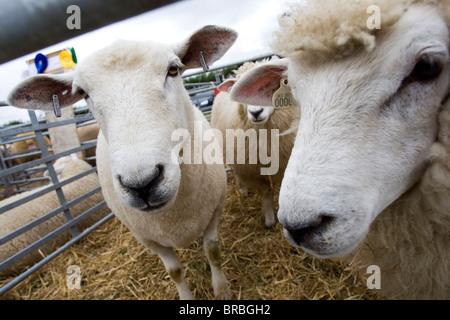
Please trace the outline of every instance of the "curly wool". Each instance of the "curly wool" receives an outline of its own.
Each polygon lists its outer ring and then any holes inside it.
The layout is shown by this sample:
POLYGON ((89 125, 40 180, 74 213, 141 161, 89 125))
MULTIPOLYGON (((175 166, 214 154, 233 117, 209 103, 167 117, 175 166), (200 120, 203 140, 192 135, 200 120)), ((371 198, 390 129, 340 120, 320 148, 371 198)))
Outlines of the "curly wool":
POLYGON ((246 62, 236 70, 232 71, 235 76, 236 80, 238 80, 241 76, 242 75, 248 71, 254 68, 256 65, 267 62, 271 60, 275 60, 277 58, 271 58, 273 59, 267 58, 257 62, 250 61, 246 62))
POLYGON ((375 47, 377 34, 383 32, 396 23, 405 11, 413 4, 422 4, 435 6, 450 25, 450 0, 439 0, 352 0, 313 0, 306 3, 292 5, 290 12, 283 15, 278 21, 282 30, 275 32, 275 38, 271 44, 272 50, 281 56, 315 60, 327 58, 339 59, 350 55, 354 52, 360 50, 372 51, 375 47), (380 7, 381 21, 381 29, 368 29, 367 22, 372 13, 367 13, 367 9, 372 5, 380 7))

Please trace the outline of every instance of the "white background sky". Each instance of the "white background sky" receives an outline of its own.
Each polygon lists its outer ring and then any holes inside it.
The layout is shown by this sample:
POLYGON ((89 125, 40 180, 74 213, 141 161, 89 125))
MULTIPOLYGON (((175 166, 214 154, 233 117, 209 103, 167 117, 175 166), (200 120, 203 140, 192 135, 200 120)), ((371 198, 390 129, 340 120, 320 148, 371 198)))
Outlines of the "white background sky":
MULTIPOLYGON (((144 41, 149 40, 167 43, 175 43, 183 40, 196 30, 208 24, 222 25, 234 29, 239 33, 239 37, 235 44, 222 59, 213 66, 219 66, 271 52, 269 44, 273 36, 273 32, 278 28, 277 18, 287 7, 284 1, 274 0, 184 0, 140 15, 102 28, 40 50, 6 63, 0 65, 0 100, 5 100, 7 95, 14 86, 23 79, 23 74, 27 69, 26 60, 33 59, 37 53, 47 54, 68 47, 74 47, 76 51, 78 62, 82 63, 83 59, 91 53, 119 39, 138 40, 144 41)), ((13 120, 28 121, 28 111, 10 107, 0 107, 0 125, 13 120)), ((83 10, 81 16, 81 27, 83 27, 83 10)))

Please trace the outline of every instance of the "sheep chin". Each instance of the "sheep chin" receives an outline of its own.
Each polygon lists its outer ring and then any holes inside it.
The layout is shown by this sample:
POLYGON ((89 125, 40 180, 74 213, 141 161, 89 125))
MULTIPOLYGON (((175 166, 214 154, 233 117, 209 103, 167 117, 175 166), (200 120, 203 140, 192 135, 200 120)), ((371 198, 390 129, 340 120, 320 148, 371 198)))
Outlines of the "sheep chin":
POLYGON ((283 228, 284 238, 293 246, 301 249, 307 253, 321 259, 327 259, 342 258, 348 255, 358 248, 366 236, 366 232, 362 235, 355 237, 351 237, 351 239, 341 239, 341 241, 331 242, 327 240, 322 237, 318 237, 308 242, 298 243, 291 235, 288 230, 283 228))
POLYGON ((139 212, 146 215, 153 215, 161 213, 165 210, 173 205, 176 199, 176 194, 175 196, 171 196, 168 200, 161 200, 159 204, 153 205, 147 204, 146 207, 138 209, 139 212))

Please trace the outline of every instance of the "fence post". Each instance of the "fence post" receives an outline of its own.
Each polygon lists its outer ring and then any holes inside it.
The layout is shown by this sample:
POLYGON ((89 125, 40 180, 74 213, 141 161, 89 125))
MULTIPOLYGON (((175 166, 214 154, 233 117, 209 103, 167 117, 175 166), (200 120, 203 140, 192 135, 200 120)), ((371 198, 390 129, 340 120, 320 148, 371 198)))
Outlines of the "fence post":
MULTIPOLYGON (((75 123, 70 124, 53 128, 49 128, 48 130, 54 154, 61 153, 61 152, 76 148, 81 146, 77 133, 77 127, 75 123)), ((74 115, 73 107, 69 106, 61 109, 62 116, 60 118, 56 118, 53 111, 47 111, 45 112, 47 123, 50 123, 64 120, 73 119, 74 115)), ((81 152, 77 154, 81 160, 83 158, 81 152)))

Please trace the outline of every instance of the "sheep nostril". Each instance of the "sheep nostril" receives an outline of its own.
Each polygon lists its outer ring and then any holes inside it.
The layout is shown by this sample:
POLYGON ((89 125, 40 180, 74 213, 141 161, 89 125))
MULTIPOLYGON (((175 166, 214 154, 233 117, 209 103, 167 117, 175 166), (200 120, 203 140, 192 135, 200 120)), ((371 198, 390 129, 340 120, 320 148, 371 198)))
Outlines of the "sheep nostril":
POLYGON ((261 109, 253 110, 249 112, 251 113, 253 117, 257 119, 261 114, 263 111, 262 107, 261 109))
POLYGON ((127 189, 136 193, 139 198, 147 202, 151 194, 159 184, 160 184, 164 177, 164 165, 158 163, 155 167, 151 173, 145 177, 141 178, 138 182, 134 180, 129 182, 124 179, 119 174, 118 179, 121 185, 127 189))
POLYGON ((325 231, 335 218, 329 215, 323 214, 315 220, 296 228, 286 227, 285 228, 288 232, 294 241, 299 245, 306 244, 318 235, 319 235, 325 231))

